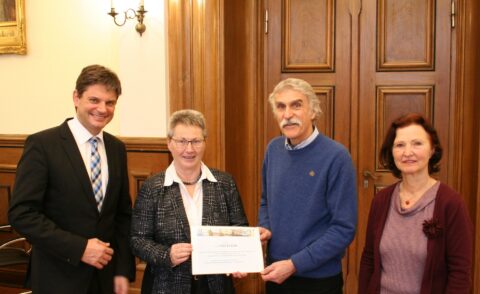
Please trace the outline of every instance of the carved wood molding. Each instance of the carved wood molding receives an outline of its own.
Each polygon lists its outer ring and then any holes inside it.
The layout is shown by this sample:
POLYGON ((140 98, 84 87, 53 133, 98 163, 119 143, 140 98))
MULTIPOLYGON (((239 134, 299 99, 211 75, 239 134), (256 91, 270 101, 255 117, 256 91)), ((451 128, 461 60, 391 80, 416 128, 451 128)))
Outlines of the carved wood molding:
MULTIPOLYGON (((167 145, 167 138, 143 137, 117 137, 125 143, 127 151, 150 152, 169 152, 167 145)), ((0 134, 0 148, 24 148, 25 141, 28 135, 8 135, 0 134)))
POLYGON ((15 164, 0 164, 0 173, 13 173, 13 175, 16 171, 17 165, 15 164))
POLYGON ((135 151, 144 152, 149 151, 164 152, 164 151, 168 152, 167 142, 167 138, 139 137, 118 137, 125 143, 127 151, 135 151))
POLYGON ((27 136, 28 135, 12 135, 0 134, 0 148, 12 147, 15 148, 23 148, 25 140, 27 136))

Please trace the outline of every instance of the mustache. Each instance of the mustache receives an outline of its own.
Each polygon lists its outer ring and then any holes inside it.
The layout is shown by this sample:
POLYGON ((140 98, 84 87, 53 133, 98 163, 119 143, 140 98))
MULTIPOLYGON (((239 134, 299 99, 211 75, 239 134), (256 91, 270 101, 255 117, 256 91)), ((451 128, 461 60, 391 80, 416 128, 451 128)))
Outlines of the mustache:
POLYGON ((295 118, 290 118, 292 119, 283 119, 280 123, 280 127, 282 128, 286 126, 293 125, 295 125, 302 126, 302 122, 299 120, 295 118))

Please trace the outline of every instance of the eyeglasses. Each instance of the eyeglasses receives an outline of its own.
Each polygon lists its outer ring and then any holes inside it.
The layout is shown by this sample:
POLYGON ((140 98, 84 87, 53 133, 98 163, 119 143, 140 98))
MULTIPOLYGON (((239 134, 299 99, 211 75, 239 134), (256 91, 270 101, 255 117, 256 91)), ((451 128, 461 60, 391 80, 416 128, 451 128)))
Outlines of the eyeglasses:
POLYGON ((191 144, 193 148, 197 149, 201 147, 203 144, 205 140, 203 139, 192 139, 194 140, 179 139, 171 138, 171 139, 175 144, 178 149, 186 149, 189 143, 191 144))

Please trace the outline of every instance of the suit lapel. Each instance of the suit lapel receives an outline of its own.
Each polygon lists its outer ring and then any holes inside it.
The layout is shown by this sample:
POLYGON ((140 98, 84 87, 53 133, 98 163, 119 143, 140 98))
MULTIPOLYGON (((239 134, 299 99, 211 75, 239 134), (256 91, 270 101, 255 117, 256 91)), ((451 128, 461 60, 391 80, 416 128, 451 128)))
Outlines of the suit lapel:
POLYGON ((62 144, 66 155, 69 160, 71 167, 74 171, 81 185, 87 200, 94 208, 98 212, 96 205, 95 199, 90 179, 83 160, 75 140, 66 121, 60 126, 60 135, 62 144))

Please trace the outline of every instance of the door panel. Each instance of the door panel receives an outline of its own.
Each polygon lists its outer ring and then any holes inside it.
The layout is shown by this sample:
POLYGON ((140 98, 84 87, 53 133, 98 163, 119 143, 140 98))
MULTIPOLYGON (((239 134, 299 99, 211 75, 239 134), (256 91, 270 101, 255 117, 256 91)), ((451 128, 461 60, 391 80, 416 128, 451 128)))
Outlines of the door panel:
POLYGON ((433 69, 435 14, 435 0, 379 0, 377 14, 377 68, 379 71, 384 70, 428 70, 433 69))
POLYGON ((334 0, 285 0, 284 3, 282 26, 283 25, 282 41, 283 57, 282 72, 329 71, 333 71, 334 49, 334 44, 333 40, 334 32, 334 0))
MULTIPOLYGON (((376 148, 375 155, 379 154, 380 148, 387 131, 394 119, 406 113, 415 112, 423 114, 427 118, 431 120, 433 117, 433 86, 415 86, 409 87, 387 86, 378 86, 376 98, 377 111, 375 119, 376 123, 375 146, 376 148)), ((377 171, 384 170, 378 161, 378 157, 375 157, 376 166, 375 166, 377 171)))
POLYGON ((317 121, 316 126, 320 132, 328 136, 333 138, 334 134, 334 112, 335 114, 334 107, 334 87, 312 87, 319 98, 322 109, 322 114, 321 118, 317 121))

